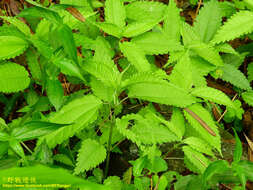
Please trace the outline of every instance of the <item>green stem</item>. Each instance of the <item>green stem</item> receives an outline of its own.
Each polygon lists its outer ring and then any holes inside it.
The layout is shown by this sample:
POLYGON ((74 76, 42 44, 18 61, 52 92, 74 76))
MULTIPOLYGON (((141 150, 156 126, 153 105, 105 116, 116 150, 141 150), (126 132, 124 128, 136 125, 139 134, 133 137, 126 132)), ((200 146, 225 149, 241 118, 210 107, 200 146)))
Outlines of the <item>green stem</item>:
POLYGON ((110 155, 112 149, 111 148, 112 136, 113 132, 113 128, 115 125, 115 116, 116 115, 112 114, 112 110, 110 114, 111 124, 109 133, 109 137, 107 147, 107 156, 106 161, 105 174, 105 178, 107 177, 109 169, 110 155))

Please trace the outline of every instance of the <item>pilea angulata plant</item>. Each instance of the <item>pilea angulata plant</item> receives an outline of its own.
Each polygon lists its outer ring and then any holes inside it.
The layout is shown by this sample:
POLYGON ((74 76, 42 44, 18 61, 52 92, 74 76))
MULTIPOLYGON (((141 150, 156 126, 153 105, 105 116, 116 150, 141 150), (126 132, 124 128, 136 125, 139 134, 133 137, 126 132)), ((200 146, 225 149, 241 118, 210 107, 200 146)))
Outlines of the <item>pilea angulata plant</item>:
MULTIPOLYGON (((253 12, 249 10, 236 11, 235 7, 215 0, 205 2, 192 26, 185 22, 175 2, 170 0, 169 4, 151 1, 108 0, 104 2, 87 0, 61 0, 59 4, 51 4, 48 8, 31 0, 26 0, 31 6, 24 9, 15 17, 0 16, 5 22, 0 28, 0 83, 1 101, 8 105, 5 114, 6 120, 15 102, 23 93, 27 104, 20 110, 21 116, 7 124, 4 119, 0 120, 1 159, 10 161, 10 166, 17 165, 27 167, 7 169, 2 175, 22 176, 23 171, 29 176, 39 176, 40 183, 46 183, 54 178, 53 182, 70 184, 72 189, 151 189, 169 189, 175 175, 179 181, 183 179, 177 172, 168 171, 166 160, 169 149, 165 152, 161 150, 161 145, 168 143, 173 145, 173 149, 181 149, 184 154, 184 163, 188 169, 200 175, 189 180, 189 185, 184 189, 209 188, 208 181, 219 168, 228 167, 227 163, 213 162, 222 156, 220 135, 218 125, 209 109, 211 105, 224 106, 236 117, 241 118, 240 102, 234 102, 223 91, 207 86, 206 75, 231 83, 246 103, 253 106, 253 94, 250 83, 253 79, 252 64, 248 65, 248 78, 238 69, 245 58, 249 54, 245 48, 237 51, 227 42, 253 32, 253 12), (116 176, 108 176, 111 152, 120 152, 117 146, 126 139, 138 146, 138 159, 131 161, 132 167, 126 171, 122 180, 116 176), (64 75, 67 80, 84 88, 74 93, 66 95, 58 75, 64 75), (155 55, 169 54, 168 62, 160 68, 155 65, 155 55), (171 116, 167 119, 156 109, 164 105, 171 116), (141 107, 134 111, 128 110, 124 103, 128 101, 141 107), (71 171, 73 175, 64 170, 38 165, 38 163, 50 166, 58 164, 71 171), (23 141, 36 140, 35 148, 31 150, 23 141), (17 55, 24 58, 22 64, 15 63, 17 55), (195 184, 202 178, 202 187, 195 184), (148 179, 151 174, 154 183, 152 185, 148 179), (15 93, 10 100, 5 95, 15 93), (41 91, 36 90, 33 86, 41 86, 41 91), (104 169, 99 169, 100 163, 104 163, 104 169), (20 18, 25 18, 29 24, 24 23, 20 18), (170 74, 166 72, 168 68, 173 68, 170 74), (222 17, 228 18, 222 25, 222 17), (79 141, 70 143, 72 138, 79 141), (74 176, 88 178, 84 180, 74 176)), ((245 185, 245 180, 252 180, 252 174, 246 172, 240 175, 236 182, 245 185)), ((253 168, 249 163, 241 163, 241 168, 253 168)), ((240 155, 240 147, 234 155, 240 155)), ((174 189, 180 189, 178 182, 174 189)), ((240 160, 236 157, 237 167, 240 160)))

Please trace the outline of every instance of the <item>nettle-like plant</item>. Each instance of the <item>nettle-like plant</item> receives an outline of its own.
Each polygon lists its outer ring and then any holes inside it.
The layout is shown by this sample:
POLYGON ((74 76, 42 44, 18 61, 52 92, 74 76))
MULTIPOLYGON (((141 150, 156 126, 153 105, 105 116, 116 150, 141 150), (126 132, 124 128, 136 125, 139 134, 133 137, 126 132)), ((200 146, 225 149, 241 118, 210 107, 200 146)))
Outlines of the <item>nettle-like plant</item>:
MULTIPOLYGON (((1 16, 7 23, 0 27, 0 92, 11 93, 26 90, 25 97, 28 104, 20 110, 24 115, 7 125, 3 119, 0 124, 1 157, 19 155, 23 165, 34 165, 29 162, 51 164, 55 161, 65 164, 76 175, 85 176, 85 172, 93 170, 94 177, 92 180, 98 183, 102 182, 101 171, 96 167, 105 161, 104 177, 108 176, 110 153, 117 150, 117 145, 126 139, 138 145, 139 158, 131 163, 134 169, 125 173, 124 183, 117 177, 108 177, 101 186, 73 177, 59 170, 66 179, 73 178, 72 185, 92 189, 119 189, 128 187, 130 189, 145 189, 145 175, 154 174, 154 187, 165 190, 173 179, 173 173, 167 173, 166 152, 161 152, 160 145, 166 143, 172 143, 174 148, 184 151, 184 162, 191 171, 202 174, 210 164, 221 154, 221 139, 218 127, 209 109, 211 102, 224 106, 237 114, 238 106, 222 91, 207 86, 206 77, 209 74, 232 84, 242 96, 244 101, 252 105, 253 92, 250 86, 252 79, 252 64, 249 65, 248 80, 238 69, 247 53, 238 52, 226 42, 253 32, 253 12, 245 10, 232 14, 221 9, 224 5, 214 0, 204 4, 192 26, 186 23, 180 15, 180 10, 172 0, 168 5, 162 3, 149 1, 106 0, 104 5, 98 1, 83 1, 61 0, 60 4, 47 8, 30 0, 25 0, 34 6, 24 9, 18 16, 30 21, 30 27, 16 17, 1 16), (64 74, 70 82, 84 86, 85 88, 68 96, 64 96, 63 87, 58 78, 60 73, 64 74), (169 60, 162 68, 156 67, 154 55, 169 54, 169 60), (126 114, 124 104, 125 100, 136 104, 141 102, 142 108, 126 114), (161 105, 167 105, 171 115, 168 119, 155 109, 161 105), (38 139, 34 151, 30 150, 23 141, 38 139), (22 65, 15 63, 15 56, 25 55, 26 60, 22 65), (40 85, 47 96, 38 95, 34 89, 34 85, 40 85), (104 6, 104 20, 93 9, 104 6), (70 147, 70 139, 73 135, 80 140, 74 147, 70 147), (222 25, 222 16, 231 17, 222 25), (174 68, 170 74, 165 73, 168 67, 174 68), (130 186, 132 174, 136 185, 130 186), (165 174, 158 177, 159 171, 165 174), (52 156, 52 149, 57 150, 52 156), (29 152, 25 154, 23 147, 29 152)), ((27 171, 30 175, 41 175, 47 171, 57 175, 57 171, 43 166, 35 166, 27 171)), ((245 174, 243 179, 253 179, 245 174)), ((65 180, 59 178, 59 184, 65 180)), ((42 183, 47 179, 42 179, 42 183)))

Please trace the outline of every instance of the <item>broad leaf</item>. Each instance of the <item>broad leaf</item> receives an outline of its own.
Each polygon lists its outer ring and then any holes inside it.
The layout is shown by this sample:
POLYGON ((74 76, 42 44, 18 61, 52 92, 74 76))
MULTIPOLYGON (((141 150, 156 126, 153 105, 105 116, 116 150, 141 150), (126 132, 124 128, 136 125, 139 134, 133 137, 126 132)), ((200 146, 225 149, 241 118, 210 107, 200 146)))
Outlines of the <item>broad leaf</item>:
POLYGON ((173 0, 171 1, 170 1, 166 11, 163 28, 163 30, 167 37, 171 39, 176 39, 174 40, 179 41, 180 39, 180 31, 182 23, 181 21, 180 14, 180 10, 181 9, 177 8, 176 4, 173 0))
POLYGON ((228 20, 218 31, 214 37, 212 41, 212 43, 219 43, 231 40, 237 38, 241 36, 252 32, 253 30, 253 12, 249 11, 239 11, 231 17, 228 20))
POLYGON ((174 84, 163 81, 157 82, 158 81, 151 82, 153 81, 149 81, 147 82, 143 81, 129 86, 128 89, 129 91, 128 96, 132 98, 138 98, 149 101, 168 105, 173 105, 179 107, 185 107, 195 102, 195 98, 189 94, 184 90, 183 89, 176 86, 174 84))
POLYGON ((121 28, 123 28, 125 25, 125 21, 126 15, 123 1, 121 0, 106 0, 105 3, 105 20, 107 23, 111 23, 116 25, 121 28))
POLYGON ((62 105, 64 96, 64 93, 63 88, 61 82, 57 79, 52 79, 48 78, 46 84, 46 89, 48 98, 51 103, 55 108, 58 111, 62 105))
POLYGON ((24 34, 28 36, 32 35, 31 34, 31 30, 30 29, 25 23, 18 19, 13 17, 1 16, 0 17, 1 18, 5 20, 16 27, 24 34))
POLYGON ((194 24, 194 28, 196 32, 200 35, 200 39, 204 42, 206 43, 210 41, 213 37, 218 29, 220 27, 222 18, 221 11, 218 2, 219 1, 213 0, 212 1, 205 3, 203 8, 200 9, 199 14, 196 19, 196 21, 194 24))
POLYGON ((166 33, 161 32, 148 32, 136 37, 131 40, 131 42, 135 43, 139 47, 143 50, 144 50, 146 54, 151 54, 149 55, 158 54, 165 54, 169 52, 170 51, 178 51, 183 50, 183 46, 178 42, 171 38, 168 38, 166 33))
POLYGON ((23 90, 29 86, 30 82, 29 74, 28 73, 23 66, 14 63, 8 62, 4 64, 1 64, 0 67, 0 79, 1 77, 0 84, 0 91, 3 92, 7 93, 16 92, 23 90))
POLYGON ((253 106, 253 91, 250 91, 242 93, 242 97, 243 99, 248 105, 253 106))
POLYGON ((77 99, 76 99, 68 103, 67 105, 63 106, 61 110, 50 117, 50 122, 62 124, 72 124, 59 129, 43 137, 47 140, 46 141, 50 148, 52 148, 61 143, 65 140, 71 137, 76 133, 83 129, 83 128, 87 127, 88 124, 94 121, 97 117, 97 112, 100 107, 102 103, 99 99, 91 95, 87 95, 81 98, 77 99))
POLYGON ((221 68, 223 71, 223 75, 222 73, 221 79, 227 82, 229 82, 235 86, 245 90, 249 90, 251 89, 249 81, 247 79, 243 73, 237 69, 233 65, 227 64, 223 64, 225 65, 221 68))
POLYGON ((31 140, 50 133, 66 125, 64 124, 59 124, 47 122, 39 121, 32 121, 26 123, 21 127, 16 128, 12 131, 11 135, 16 139, 23 141, 31 140))
POLYGON ((101 145, 96 141, 91 139, 87 139, 83 141, 77 157, 77 162, 74 174, 78 174, 85 171, 89 170, 95 167, 99 164, 105 160, 106 156, 106 150, 103 145, 101 145))
POLYGON ((218 90, 213 88, 207 87, 201 87, 193 90, 191 94, 195 96, 200 97, 206 100, 209 100, 216 103, 228 106, 232 108, 234 107, 233 103, 228 96, 221 91, 218 90))
POLYGON ((13 36, 0 36, 0 45, 1 43, 0 50, 0 60, 3 60, 13 58, 21 54, 27 49, 28 45, 28 43, 24 40, 20 38, 13 36))
POLYGON ((146 58, 144 53, 141 48, 140 48, 135 44, 131 42, 123 42, 125 43, 120 43, 120 48, 124 55, 135 68, 140 72, 150 71, 151 69, 151 67, 147 59, 146 58))

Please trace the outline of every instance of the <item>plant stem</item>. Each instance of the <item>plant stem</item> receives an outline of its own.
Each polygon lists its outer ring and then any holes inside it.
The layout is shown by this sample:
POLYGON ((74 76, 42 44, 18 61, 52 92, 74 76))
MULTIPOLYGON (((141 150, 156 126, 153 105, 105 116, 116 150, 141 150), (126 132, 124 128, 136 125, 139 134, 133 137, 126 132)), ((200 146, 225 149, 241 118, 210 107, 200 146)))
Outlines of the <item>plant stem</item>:
POLYGON ((106 161, 105 174, 105 178, 107 177, 109 169, 110 155, 111 149, 112 151, 111 146, 112 136, 113 132, 113 128, 115 125, 115 116, 112 112, 112 111, 111 109, 110 116, 111 124, 110 128, 108 141, 107 146, 107 156, 106 161))

